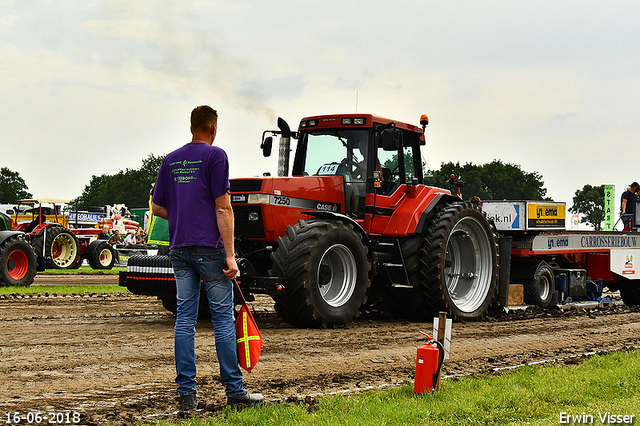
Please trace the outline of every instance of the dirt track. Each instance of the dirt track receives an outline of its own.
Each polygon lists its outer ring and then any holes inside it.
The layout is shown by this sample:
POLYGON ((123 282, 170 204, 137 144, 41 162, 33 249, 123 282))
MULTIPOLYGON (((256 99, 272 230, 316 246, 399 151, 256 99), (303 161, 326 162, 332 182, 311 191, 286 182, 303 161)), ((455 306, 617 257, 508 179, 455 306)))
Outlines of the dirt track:
MULTIPOLYGON (((105 296, 94 295, 89 297, 46 297, 0 299, 0 317, 3 327, 0 348, 0 387, 3 397, 0 403, 0 417, 7 412, 50 411, 76 411, 82 413, 82 424, 120 424, 140 419, 155 420, 155 413, 170 418, 176 414, 173 356, 173 318, 155 298, 129 295, 105 296)), ((319 393, 404 382, 414 378, 416 349, 423 341, 417 330, 431 331, 431 324, 400 321, 381 316, 361 316, 351 328, 332 330, 298 330, 284 324, 274 312, 269 297, 260 297, 252 305, 265 342, 259 364, 252 373, 245 373, 245 381, 249 390, 262 392, 269 400, 312 399, 319 393)), ((490 372, 494 368, 570 356, 592 351, 640 346, 640 309, 617 307, 590 311, 518 314, 478 323, 453 324, 452 359, 444 364, 445 375, 490 372)), ((213 414, 224 403, 224 391, 220 385, 210 322, 200 321, 197 328, 196 344, 201 415, 213 414)))

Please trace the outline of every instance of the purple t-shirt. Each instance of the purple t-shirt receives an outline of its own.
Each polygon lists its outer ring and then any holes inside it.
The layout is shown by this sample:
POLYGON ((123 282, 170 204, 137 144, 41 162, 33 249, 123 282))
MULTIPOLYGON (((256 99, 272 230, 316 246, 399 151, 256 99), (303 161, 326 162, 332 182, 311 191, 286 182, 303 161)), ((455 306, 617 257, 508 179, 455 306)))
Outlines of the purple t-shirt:
POLYGON ((229 191, 229 171, 227 155, 221 148, 203 143, 189 143, 167 155, 160 168, 152 199, 153 203, 167 208, 170 239, 170 248, 194 246, 224 247, 217 225, 215 199, 229 191))

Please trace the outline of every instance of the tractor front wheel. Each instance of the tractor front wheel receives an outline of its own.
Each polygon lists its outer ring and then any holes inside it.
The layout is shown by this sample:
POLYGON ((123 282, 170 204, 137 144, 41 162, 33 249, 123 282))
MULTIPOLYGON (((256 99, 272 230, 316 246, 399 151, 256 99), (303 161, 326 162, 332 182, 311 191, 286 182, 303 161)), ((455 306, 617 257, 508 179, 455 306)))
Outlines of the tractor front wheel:
POLYGON ((273 268, 269 273, 273 276, 284 276, 285 289, 281 295, 274 296, 276 310, 286 322, 299 327, 333 327, 346 324, 359 314, 361 307, 366 300, 367 290, 370 284, 369 277, 371 263, 367 255, 368 251, 360 236, 354 229, 352 225, 338 221, 310 220, 300 220, 296 225, 288 227, 286 234, 278 239, 278 250, 272 254, 273 268))

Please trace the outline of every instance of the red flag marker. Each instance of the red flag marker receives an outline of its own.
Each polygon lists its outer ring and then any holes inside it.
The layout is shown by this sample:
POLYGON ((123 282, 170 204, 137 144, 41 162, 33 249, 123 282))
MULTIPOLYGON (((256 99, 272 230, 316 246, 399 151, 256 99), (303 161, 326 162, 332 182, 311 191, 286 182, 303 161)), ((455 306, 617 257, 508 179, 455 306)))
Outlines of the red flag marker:
POLYGON ((263 343, 262 337, 247 304, 235 279, 233 281, 236 292, 241 299, 242 305, 235 324, 238 349, 239 366, 249 372, 254 368, 258 361, 263 343))

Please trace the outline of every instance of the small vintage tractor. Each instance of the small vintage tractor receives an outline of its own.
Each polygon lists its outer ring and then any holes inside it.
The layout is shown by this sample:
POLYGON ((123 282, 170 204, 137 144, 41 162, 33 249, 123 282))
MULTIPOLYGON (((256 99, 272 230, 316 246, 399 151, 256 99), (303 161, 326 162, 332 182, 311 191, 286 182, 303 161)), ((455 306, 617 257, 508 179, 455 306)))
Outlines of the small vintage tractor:
MULTIPOLYGON (((452 195, 448 190, 426 186, 420 149, 425 143, 426 115, 421 118, 421 127, 368 114, 338 114, 302 118, 297 132, 292 132, 284 120, 277 121, 279 129, 263 133, 262 148, 265 156, 270 155, 273 138, 267 134, 280 135, 278 177, 266 176, 231 180, 231 195, 235 218, 236 249, 241 275, 237 278, 246 297, 254 293, 268 293, 274 298, 276 311, 289 323, 299 327, 332 327, 349 323, 361 310, 371 306, 382 307, 401 317, 426 319, 444 309, 457 319, 474 320, 483 316, 496 296, 498 276, 497 240, 491 225, 479 207, 452 195), (289 171, 290 140, 298 140, 290 176, 289 171)), ((120 279, 133 293, 157 295, 168 309, 175 310, 175 283, 167 256, 130 258, 127 271, 121 273, 120 279)))
POLYGON ((105 240, 97 240, 100 230, 83 228, 77 229, 68 229, 68 216, 61 213, 60 205, 69 202, 65 200, 47 199, 19 200, 19 204, 31 204, 31 208, 21 215, 16 213, 13 223, 13 230, 26 233, 29 241, 33 247, 39 262, 49 268, 66 269, 77 269, 81 264, 86 258, 93 269, 111 269, 117 258, 117 254, 114 248, 105 240), (42 205, 50 203, 51 207, 46 207, 42 205))

